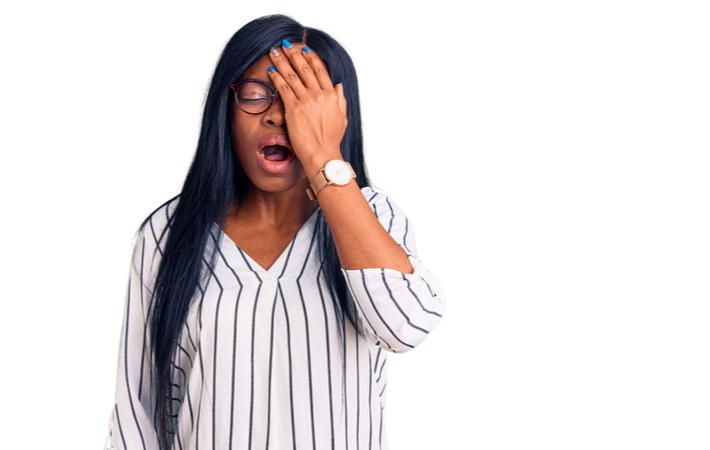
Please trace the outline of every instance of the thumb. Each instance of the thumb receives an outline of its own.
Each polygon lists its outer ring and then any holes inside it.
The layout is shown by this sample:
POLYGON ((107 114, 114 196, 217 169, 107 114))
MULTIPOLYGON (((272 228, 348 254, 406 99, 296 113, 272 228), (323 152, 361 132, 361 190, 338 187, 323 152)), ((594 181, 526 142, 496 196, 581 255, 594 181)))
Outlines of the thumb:
POLYGON ((338 105, 341 111, 345 114, 347 111, 347 101, 345 97, 344 91, 343 84, 341 81, 340 83, 336 84, 335 89, 338 99, 338 105))

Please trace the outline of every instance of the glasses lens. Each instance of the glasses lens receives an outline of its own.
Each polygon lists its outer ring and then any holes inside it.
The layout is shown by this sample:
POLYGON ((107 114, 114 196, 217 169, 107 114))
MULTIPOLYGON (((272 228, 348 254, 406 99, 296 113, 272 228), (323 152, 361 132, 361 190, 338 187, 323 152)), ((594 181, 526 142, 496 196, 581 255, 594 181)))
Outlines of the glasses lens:
POLYGON ((254 81, 248 81, 238 86, 236 93, 236 100, 239 107, 244 111, 250 114, 259 114, 265 112, 270 106, 273 99, 274 93, 270 87, 262 83, 254 81))

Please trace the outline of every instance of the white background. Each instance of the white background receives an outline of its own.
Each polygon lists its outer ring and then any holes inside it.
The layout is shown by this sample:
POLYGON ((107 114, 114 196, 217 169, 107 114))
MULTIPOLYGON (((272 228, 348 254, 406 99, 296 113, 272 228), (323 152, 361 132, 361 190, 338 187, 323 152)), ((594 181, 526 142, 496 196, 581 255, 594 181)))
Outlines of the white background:
POLYGON ((420 256, 445 287, 449 302, 446 318, 419 350, 391 358, 387 419, 391 449, 706 449, 710 447, 710 209, 710 59, 710 16, 700 1, 506 1, 461 3, 443 0, 422 4, 392 1, 322 2, 49 1, 5 2, 0 9, 0 179, 2 280, 0 449, 98 449, 102 445, 112 404, 120 323, 133 234, 147 213, 178 192, 196 143, 203 97, 219 53, 231 34, 252 18, 279 11, 332 34, 348 48, 360 73, 367 156, 373 181, 405 208, 417 230, 420 256))

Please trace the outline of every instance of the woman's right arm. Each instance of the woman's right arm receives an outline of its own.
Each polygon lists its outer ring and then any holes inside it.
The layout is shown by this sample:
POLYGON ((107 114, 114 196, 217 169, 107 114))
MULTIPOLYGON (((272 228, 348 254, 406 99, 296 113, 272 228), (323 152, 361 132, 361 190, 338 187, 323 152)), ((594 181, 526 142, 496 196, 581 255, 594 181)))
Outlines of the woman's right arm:
POLYGON ((115 404, 111 415, 109 435, 109 448, 124 450, 153 450, 158 448, 157 440, 152 419, 153 413, 150 384, 151 379, 150 352, 147 333, 149 313, 152 299, 152 285, 160 260, 159 241, 163 227, 157 226, 155 218, 160 214, 154 214, 144 225, 136 237, 128 285, 120 342, 116 383, 115 404))

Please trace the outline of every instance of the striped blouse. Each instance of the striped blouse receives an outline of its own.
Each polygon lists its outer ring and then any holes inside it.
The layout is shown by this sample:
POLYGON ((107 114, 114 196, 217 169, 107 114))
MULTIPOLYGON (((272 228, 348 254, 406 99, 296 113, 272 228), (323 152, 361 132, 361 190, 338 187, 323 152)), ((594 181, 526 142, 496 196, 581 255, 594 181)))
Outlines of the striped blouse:
MULTIPOLYGON (((343 270, 364 334, 358 335, 348 320, 339 320, 321 272, 315 230, 319 209, 307 221, 268 271, 260 267, 215 225, 205 254, 216 252, 216 259, 192 304, 174 358, 173 395, 177 413, 177 428, 173 448, 183 450, 383 449, 387 448, 383 419, 387 382, 387 353, 405 352, 419 344, 439 321, 445 305, 438 283, 416 258, 413 235, 406 216, 385 195, 368 188, 361 189, 383 226, 406 251, 415 270, 411 275, 388 269, 343 270)), ((154 212, 137 236, 128 290, 120 348, 115 406, 110 423, 110 446, 124 450, 157 450, 150 396, 149 350, 146 341, 147 313, 150 309, 152 289, 164 240, 159 239, 175 206, 175 201, 154 212)))

